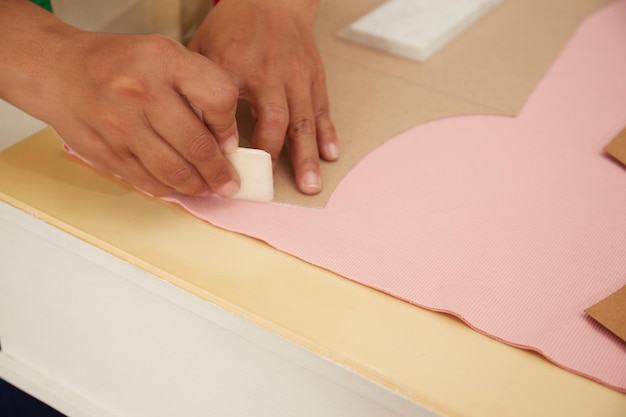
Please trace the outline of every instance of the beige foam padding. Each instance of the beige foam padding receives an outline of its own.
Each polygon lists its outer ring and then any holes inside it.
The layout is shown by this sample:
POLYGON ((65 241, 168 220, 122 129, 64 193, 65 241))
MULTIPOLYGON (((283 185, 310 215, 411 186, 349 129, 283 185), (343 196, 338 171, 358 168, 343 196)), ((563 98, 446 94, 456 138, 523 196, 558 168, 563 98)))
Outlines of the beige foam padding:
MULTIPOLYGON (((304 196, 297 191, 288 158, 283 158, 275 176, 275 201, 322 207, 341 180, 364 155, 393 136, 411 127, 431 120, 463 114, 487 114, 516 115, 582 19, 609 0, 506 0, 425 63, 418 63, 338 39, 335 34, 342 28, 382 4, 383 0, 367 0, 353 1, 329 0, 321 4, 315 28, 315 33, 326 69, 332 116, 340 139, 341 156, 337 163, 322 163, 323 191, 317 196, 304 196)), ((249 117, 240 112, 241 129, 249 139, 252 123, 249 117)))

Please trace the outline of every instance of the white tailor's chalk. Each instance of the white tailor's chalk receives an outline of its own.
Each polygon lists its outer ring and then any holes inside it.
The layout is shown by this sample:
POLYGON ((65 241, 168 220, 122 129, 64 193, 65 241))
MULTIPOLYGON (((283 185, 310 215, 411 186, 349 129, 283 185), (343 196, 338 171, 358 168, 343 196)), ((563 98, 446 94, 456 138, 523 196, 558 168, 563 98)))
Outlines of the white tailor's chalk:
POLYGON ((273 173, 271 157, 267 152, 257 149, 243 148, 239 148, 234 152, 227 155, 227 157, 239 175, 241 183, 240 188, 235 194, 230 197, 236 199, 263 202, 271 202, 274 196, 273 179, 273 173))
POLYGON ((424 61, 458 35, 497 4, 501 0, 390 0, 340 31, 338 35, 342 38, 379 49, 417 61, 424 61))

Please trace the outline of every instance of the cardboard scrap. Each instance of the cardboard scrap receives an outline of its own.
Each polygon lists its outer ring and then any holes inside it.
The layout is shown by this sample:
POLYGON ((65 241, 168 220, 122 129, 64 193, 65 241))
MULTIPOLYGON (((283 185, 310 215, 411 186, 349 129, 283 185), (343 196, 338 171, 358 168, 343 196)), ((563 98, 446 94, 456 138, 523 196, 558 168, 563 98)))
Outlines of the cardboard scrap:
POLYGON ((610 155, 624 165, 626 165, 626 128, 624 128, 604 149, 605 152, 610 155))
MULTIPOLYGON (((594 305, 585 310, 590 316, 617 336, 626 342, 626 284, 621 289, 594 305)), ((626 134, 622 137, 626 138, 626 134)), ((624 134, 626 130, 621 133, 624 134)))

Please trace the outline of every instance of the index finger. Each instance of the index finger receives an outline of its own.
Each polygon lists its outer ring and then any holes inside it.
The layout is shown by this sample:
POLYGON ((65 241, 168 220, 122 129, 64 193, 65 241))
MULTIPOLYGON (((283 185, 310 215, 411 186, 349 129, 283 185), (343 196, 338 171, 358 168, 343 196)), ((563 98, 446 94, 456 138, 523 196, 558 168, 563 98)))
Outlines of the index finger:
POLYGON ((302 88, 293 89, 289 97, 290 118, 288 132, 288 137, 290 148, 292 162, 298 187, 304 194, 316 194, 320 192, 322 187, 320 172, 320 166, 316 127, 316 120, 310 94, 302 88))
POLYGON ((186 58, 181 61, 173 74, 174 87, 194 108, 200 112, 202 120, 224 152, 229 153, 236 150, 239 138, 235 116, 239 94, 238 90, 233 79, 229 74, 207 58, 194 52, 188 51, 186 58))
POLYGON ((251 144, 253 147, 264 150, 271 155, 273 165, 275 166, 284 144, 289 120, 289 110, 286 96, 283 86, 269 86, 257 91, 250 91, 252 109, 256 112, 257 118, 251 144))
POLYGON ((148 111, 147 116, 149 122, 153 128, 172 148, 195 168, 211 190, 227 197, 239 190, 239 179, 237 173, 223 153, 215 137, 194 113, 184 99, 174 92, 168 94, 165 92, 161 94, 162 99, 148 111))

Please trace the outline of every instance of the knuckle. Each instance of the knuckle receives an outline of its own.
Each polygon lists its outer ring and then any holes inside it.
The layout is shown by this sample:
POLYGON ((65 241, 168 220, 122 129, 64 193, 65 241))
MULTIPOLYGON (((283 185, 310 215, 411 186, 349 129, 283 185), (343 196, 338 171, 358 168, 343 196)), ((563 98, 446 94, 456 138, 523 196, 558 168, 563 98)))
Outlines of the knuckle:
POLYGON ((245 52, 246 49, 245 46, 241 45, 235 40, 231 45, 227 46, 219 55, 213 58, 215 62, 224 68, 236 68, 241 61, 241 57, 245 52))
POLYGON ((264 109, 264 118, 268 124, 272 127, 277 128, 284 128, 289 122, 289 117, 288 108, 281 106, 269 106, 264 109))
POLYGON ((160 35, 149 34, 140 36, 141 42, 138 42, 134 51, 136 59, 132 61, 126 66, 117 69, 116 74, 109 82, 109 87, 113 92, 127 97, 144 100, 150 99, 154 99, 153 89, 154 75, 158 70, 165 73, 170 72, 171 67, 182 61, 181 58, 181 46, 172 40, 160 35), (149 62, 154 64, 152 68, 147 68, 144 63, 149 62))
POLYGON ((306 78, 307 79, 312 79, 316 73, 316 68, 315 64, 311 61, 310 60, 306 60, 306 61, 300 63, 300 64, 296 69, 297 73, 306 78))
POLYGON ((109 135, 116 137, 122 137, 127 134, 131 128, 127 118, 119 112, 114 110, 105 110, 101 112, 100 117, 104 131, 109 135))
POLYGON ((218 187, 226 183, 232 179, 232 175, 231 171, 227 165, 223 165, 216 168, 212 171, 208 180, 209 184, 213 186, 218 187))
POLYGON ((187 147, 187 154, 186 156, 189 161, 196 162, 201 162, 212 158, 218 150, 217 145, 208 131, 204 131, 195 136, 189 143, 187 147))
POLYGON ((235 85, 231 83, 222 83, 218 88, 216 92, 215 101, 216 99, 215 105, 222 109, 226 108, 230 108, 236 106, 237 101, 239 97, 239 92, 235 85))
POLYGON ((166 61, 176 57, 180 54, 180 45, 176 42, 166 37, 156 34, 147 34, 143 36, 143 43, 142 48, 146 54, 150 54, 155 55, 159 58, 166 61))
POLYGON ((171 170, 167 175, 167 182, 175 187, 178 187, 188 182, 192 178, 194 174, 194 170, 191 166, 187 165, 182 165, 184 166, 179 166, 171 170))
POLYGON ((307 80, 312 80, 318 71, 315 61, 307 57, 298 56, 297 52, 295 56, 289 56, 274 54, 266 54, 260 57, 255 63, 255 68, 251 71, 252 78, 263 84, 268 84, 278 79, 291 79, 300 81, 307 80))
POLYGON ((327 102, 322 105, 318 106, 318 107, 315 113, 315 119, 318 120, 322 119, 326 119, 330 117, 330 113, 328 104, 327 102))
POLYGON ((289 129, 289 136, 294 138, 298 138, 304 136, 315 136, 315 124, 313 120, 309 118, 305 117, 299 119, 292 123, 289 129))
POLYGON ((276 54, 268 53, 269 54, 264 54, 260 56, 255 64, 256 64, 256 71, 260 76, 265 77, 269 77, 276 72, 277 62, 278 60, 276 54))
POLYGON ((314 61, 308 57, 304 56, 299 59, 292 60, 290 71, 293 76, 294 77, 299 80, 312 80, 317 72, 317 67, 314 61))
POLYGON ((143 74, 137 74, 130 72, 122 72, 110 80, 109 85, 109 89, 113 94, 115 96, 119 96, 140 101, 148 101, 152 99, 151 88, 151 84, 145 77, 143 74))
POLYGON ((327 135, 335 135, 335 130, 334 125, 331 121, 329 111, 327 107, 318 109, 315 115, 316 127, 316 134, 324 136, 327 135))

